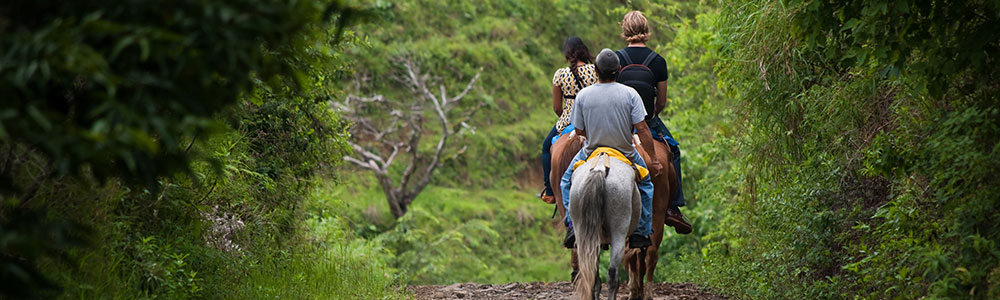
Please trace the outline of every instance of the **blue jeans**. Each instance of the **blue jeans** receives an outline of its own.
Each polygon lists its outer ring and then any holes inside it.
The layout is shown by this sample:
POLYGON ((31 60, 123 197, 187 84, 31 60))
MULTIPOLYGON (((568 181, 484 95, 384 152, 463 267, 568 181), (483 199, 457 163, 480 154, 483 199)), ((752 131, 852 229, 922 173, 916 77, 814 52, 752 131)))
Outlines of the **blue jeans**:
POLYGON ((681 207, 686 205, 684 194, 682 188, 682 182, 680 157, 681 153, 678 146, 679 145, 673 137, 669 130, 658 116, 646 121, 654 138, 660 137, 669 147, 672 153, 672 164, 678 177, 678 188, 676 192, 674 200, 671 202, 671 206, 681 207))
MULTIPOLYGON (((635 233, 642 235, 647 236, 652 234, 651 221, 651 215, 653 188, 649 175, 645 179, 639 182, 638 186, 641 198, 641 203, 642 207, 639 221, 635 233)), ((570 209, 569 201, 570 197, 571 182, 573 170, 572 166, 578 161, 584 160, 590 155, 590 151, 583 147, 576 155, 563 175, 561 179, 562 200, 566 211, 566 216, 564 222, 568 227, 572 227, 569 213, 570 209)), ((641 156, 635 150, 633 154, 627 158, 639 166, 647 167, 641 156)))
POLYGON ((550 182, 551 160, 551 152, 552 138, 559 133, 556 129, 556 126, 553 126, 549 133, 545 138, 543 142, 542 149, 542 154, 541 158, 542 162, 544 183, 545 190, 543 191, 543 195, 553 195, 553 191, 550 182))

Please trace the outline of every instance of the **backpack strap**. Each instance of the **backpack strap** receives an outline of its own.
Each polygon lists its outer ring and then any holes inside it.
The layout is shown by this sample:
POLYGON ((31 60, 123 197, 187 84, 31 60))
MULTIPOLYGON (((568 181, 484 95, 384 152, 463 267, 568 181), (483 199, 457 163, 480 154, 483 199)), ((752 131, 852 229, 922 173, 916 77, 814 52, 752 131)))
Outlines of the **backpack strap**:
POLYGON ((651 51, 644 60, 642 64, 643 65, 648 67, 652 61, 653 60, 657 57, 657 54, 653 51, 651 51))
MULTIPOLYGON (((573 73, 572 68, 568 69, 568 70, 571 74, 573 80, 578 90, 577 91, 578 94, 584 87, 582 85, 582 84, 578 79, 578 73, 577 73, 573 73)), ((579 73, 579 68, 578 66, 577 70, 579 73)), ((575 94, 574 97, 575 99, 575 94)))
POLYGON ((626 66, 632 64, 631 58, 630 57, 625 50, 626 49, 620 49, 615 52, 621 55, 624 60, 625 64, 622 65, 626 66))

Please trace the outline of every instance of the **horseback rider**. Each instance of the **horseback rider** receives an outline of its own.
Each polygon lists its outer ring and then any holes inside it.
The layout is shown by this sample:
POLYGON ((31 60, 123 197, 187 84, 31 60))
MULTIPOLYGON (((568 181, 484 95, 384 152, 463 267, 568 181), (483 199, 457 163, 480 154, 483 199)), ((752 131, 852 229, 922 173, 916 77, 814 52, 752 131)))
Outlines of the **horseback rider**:
MULTIPOLYGON (((617 81, 634 88, 641 96, 648 114, 645 121, 656 140, 667 144, 672 154, 672 164, 677 176, 678 186, 666 213, 665 224, 674 227, 676 232, 680 234, 687 234, 692 231, 692 227, 685 219, 679 208, 685 205, 685 201, 680 182, 681 177, 680 150, 672 135, 658 115, 666 107, 666 91, 669 74, 665 60, 646 45, 651 35, 646 19, 640 11, 632 11, 625 15, 622 22, 622 36, 628 43, 627 47, 616 51, 622 68, 619 73, 617 81)), ((652 148, 653 144, 643 141, 643 145, 648 145, 652 148)))
POLYGON ((553 138, 564 130, 569 124, 575 97, 580 90, 597 82, 597 78, 593 63, 593 58, 587 46, 580 37, 570 37, 563 43, 563 54, 571 65, 557 70, 553 77, 553 110, 559 118, 557 122, 543 141, 542 152, 543 175, 545 187, 540 196, 544 202, 551 204, 555 203, 549 175, 551 168, 551 154, 550 150, 553 138))
MULTIPOLYGON (((640 96, 634 89, 615 81, 619 67, 619 59, 612 50, 605 48, 598 55, 595 62, 598 79, 598 83, 582 89, 577 95, 571 120, 577 134, 587 138, 584 146, 576 155, 561 178, 562 199, 567 211, 565 221, 568 230, 563 245, 572 249, 575 245, 575 236, 569 213, 570 208, 569 204, 573 166, 577 161, 584 160, 598 147, 614 147, 636 165, 646 167, 646 164, 633 145, 633 129, 638 134, 641 144, 652 143, 652 137, 644 119, 647 113, 640 96)), ((650 165, 652 173, 638 182, 642 207, 638 226, 629 238, 629 248, 641 248, 652 245, 648 235, 652 234, 651 221, 653 186, 650 178, 661 172, 663 167, 654 159, 650 165)), ((656 157, 654 152, 649 152, 650 157, 656 157)))

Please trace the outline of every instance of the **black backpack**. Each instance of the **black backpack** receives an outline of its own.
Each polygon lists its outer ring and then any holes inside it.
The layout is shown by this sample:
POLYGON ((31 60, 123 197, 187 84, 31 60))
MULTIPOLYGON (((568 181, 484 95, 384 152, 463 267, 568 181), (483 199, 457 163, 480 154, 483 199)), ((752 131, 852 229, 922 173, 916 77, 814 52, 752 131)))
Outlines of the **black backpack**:
POLYGON ((649 120, 655 116, 654 111, 654 105, 656 101, 657 89, 657 83, 655 75, 648 66, 658 55, 652 51, 646 57, 641 64, 634 64, 625 49, 621 49, 616 51, 623 59, 624 66, 619 72, 617 76, 616 81, 633 88, 637 91, 643 101, 644 107, 647 113, 644 120, 649 120))

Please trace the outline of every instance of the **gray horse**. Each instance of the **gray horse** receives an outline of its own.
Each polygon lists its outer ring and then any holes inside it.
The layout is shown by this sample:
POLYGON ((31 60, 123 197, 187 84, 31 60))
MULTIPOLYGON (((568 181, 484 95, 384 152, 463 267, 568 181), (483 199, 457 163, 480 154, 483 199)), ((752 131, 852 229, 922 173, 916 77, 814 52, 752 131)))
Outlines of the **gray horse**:
POLYGON ((629 164, 602 153, 577 168, 572 177, 572 185, 570 193, 570 216, 576 230, 579 261, 579 275, 576 281, 576 293, 578 299, 598 299, 601 291, 601 284, 597 269, 601 245, 610 244, 610 262, 608 272, 609 299, 616 299, 618 284, 618 274, 624 254, 627 236, 637 227, 641 208, 640 195, 635 183, 635 171, 629 164))

